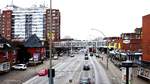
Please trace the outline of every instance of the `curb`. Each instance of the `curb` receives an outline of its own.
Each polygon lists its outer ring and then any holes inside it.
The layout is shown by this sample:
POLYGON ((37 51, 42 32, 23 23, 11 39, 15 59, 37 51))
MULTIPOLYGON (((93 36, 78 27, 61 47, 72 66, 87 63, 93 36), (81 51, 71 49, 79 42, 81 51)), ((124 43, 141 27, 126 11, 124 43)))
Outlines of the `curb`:
MULTIPOLYGON (((109 69, 110 67, 108 67, 108 70, 106 69, 106 64, 104 63, 105 58, 103 60, 102 59, 98 60, 104 68, 106 70, 106 72, 111 82, 112 82, 112 84, 121 84, 121 77, 120 76, 116 75, 116 72, 115 72, 109 69), (120 81, 119 81, 120 80, 120 81)), ((114 64, 112 64, 112 62, 109 60, 109 66, 111 66, 111 69, 113 67, 113 69, 116 68, 116 66, 114 66, 114 64), (111 64, 111 65, 110 65, 111 64)))

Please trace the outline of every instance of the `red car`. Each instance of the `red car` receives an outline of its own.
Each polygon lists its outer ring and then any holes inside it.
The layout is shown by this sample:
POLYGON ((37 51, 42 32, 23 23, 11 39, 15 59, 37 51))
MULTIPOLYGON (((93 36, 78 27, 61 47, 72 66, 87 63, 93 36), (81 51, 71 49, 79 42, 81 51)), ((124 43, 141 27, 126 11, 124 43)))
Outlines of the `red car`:
POLYGON ((43 69, 39 71, 38 74, 40 76, 44 76, 48 74, 48 69, 43 69))

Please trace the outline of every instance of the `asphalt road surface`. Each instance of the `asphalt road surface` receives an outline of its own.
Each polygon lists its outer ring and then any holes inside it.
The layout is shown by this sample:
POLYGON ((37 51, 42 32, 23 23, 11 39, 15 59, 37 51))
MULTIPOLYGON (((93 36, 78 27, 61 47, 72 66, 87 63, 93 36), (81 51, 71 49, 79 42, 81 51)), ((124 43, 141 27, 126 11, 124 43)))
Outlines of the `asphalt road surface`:
MULTIPOLYGON (((37 74, 37 72, 44 68, 47 68, 49 65, 49 60, 45 60, 44 63, 36 66, 32 66, 27 68, 28 69, 24 71, 14 70, 10 71, 9 73, 1 74, 0 77, 0 84, 21 84, 26 81, 33 77, 37 74)), ((53 60, 53 65, 56 65, 58 63, 68 59, 68 57, 66 56, 62 56, 64 57, 61 57, 57 60, 53 60)))
MULTIPOLYGON (((84 60, 84 54, 76 54, 75 57, 69 57, 65 60, 61 62, 60 62, 53 67, 53 69, 54 67, 56 72, 54 79, 54 84, 79 84, 79 82, 82 77, 86 77, 90 78, 93 83, 94 84, 111 84, 111 83, 107 76, 105 71, 101 65, 100 65, 96 59, 98 59, 94 56, 89 56, 89 60, 84 60), (88 71, 83 70, 83 65, 86 65, 84 64, 89 64, 90 66, 90 70, 88 71), (72 80, 71 82, 68 80, 72 80)), ((36 76, 25 82, 22 84, 48 84, 48 77, 46 76, 37 76, 39 75, 36 76)))

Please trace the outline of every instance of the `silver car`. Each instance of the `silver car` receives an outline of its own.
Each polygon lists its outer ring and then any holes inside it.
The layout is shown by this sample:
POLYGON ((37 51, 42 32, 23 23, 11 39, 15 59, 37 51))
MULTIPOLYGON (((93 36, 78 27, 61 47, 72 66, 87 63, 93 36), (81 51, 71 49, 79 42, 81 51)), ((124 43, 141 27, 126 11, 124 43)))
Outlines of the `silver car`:
POLYGON ((27 68, 26 64, 15 64, 17 65, 13 65, 12 68, 18 70, 26 70, 27 68))

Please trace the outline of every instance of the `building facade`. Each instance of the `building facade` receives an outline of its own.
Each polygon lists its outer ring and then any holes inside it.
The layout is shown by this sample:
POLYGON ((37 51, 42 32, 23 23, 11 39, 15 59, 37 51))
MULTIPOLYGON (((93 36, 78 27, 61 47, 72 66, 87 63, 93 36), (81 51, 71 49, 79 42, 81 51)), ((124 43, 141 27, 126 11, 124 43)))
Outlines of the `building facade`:
POLYGON ((143 16, 142 20, 143 18, 142 22, 143 20, 142 27, 142 46, 143 52, 143 56, 142 60, 145 61, 149 61, 150 63, 150 51, 149 53, 150 49, 150 39, 149 35, 150 31, 150 14, 148 15, 143 16))
POLYGON ((141 51, 142 48, 141 43, 141 34, 131 33, 122 33, 121 36, 121 49, 125 51, 129 51, 134 52, 141 51))
MULTIPOLYGON (((2 11, 1 18, 2 16, 1 21, 2 25, 1 26, 0 32, 3 36, 4 37, 8 40, 17 41, 23 41, 28 39, 31 35, 36 34, 40 40, 44 41, 47 40, 47 36, 48 30, 50 27, 50 10, 43 6, 38 6, 40 7, 35 6, 30 8, 22 8, 12 5, 14 6, 7 7, 2 11)), ((56 41, 60 40, 60 13, 58 9, 53 9, 52 12, 52 31, 54 36, 53 40, 56 41)))
POLYGON ((142 32, 142 28, 137 28, 133 31, 137 34, 140 34, 141 36, 142 32))
POLYGON ((11 66, 15 64, 16 62, 16 51, 13 47, 12 44, 10 44, 8 40, 7 40, 3 37, 0 35, 0 73, 4 72, 8 72, 10 70, 11 66))
POLYGON ((36 34, 40 39, 41 40, 45 40, 45 34, 44 36, 45 30, 45 20, 44 22, 45 16, 44 17, 45 12, 45 8, 43 7, 35 7, 37 6, 30 8, 20 8, 18 7, 13 9, 12 18, 12 40, 18 39, 21 40, 27 40, 31 35, 36 34))
POLYGON ((11 40, 11 32, 12 18, 12 10, 3 10, 2 14, 1 15, 1 27, 0 31, 2 32, 0 32, 2 36, 6 38, 7 40, 11 40))
POLYGON ((2 25, 1 27, 2 22, 1 13, 1 8, 0 11, 0 35, 2 31, 1 32, 2 25))
MULTIPOLYGON (((53 40, 55 41, 59 41, 60 39, 60 13, 58 9, 52 9, 51 14, 52 12, 52 26, 53 40)), ((50 28, 50 9, 47 9, 46 12, 46 28, 47 32, 46 30, 47 33, 45 34, 47 34, 50 28)), ((47 38, 48 40, 48 37, 47 38)))

